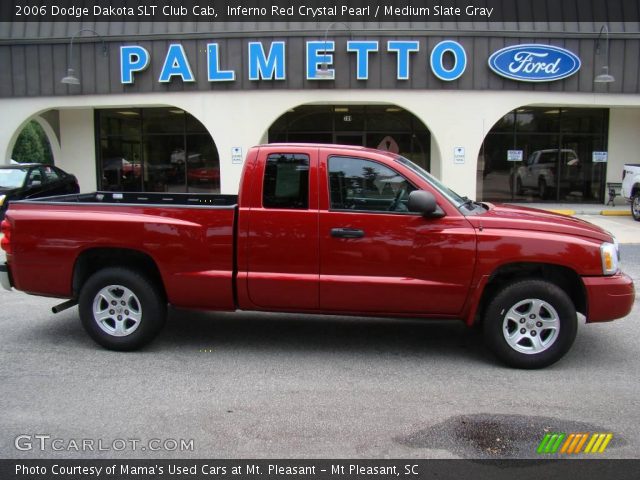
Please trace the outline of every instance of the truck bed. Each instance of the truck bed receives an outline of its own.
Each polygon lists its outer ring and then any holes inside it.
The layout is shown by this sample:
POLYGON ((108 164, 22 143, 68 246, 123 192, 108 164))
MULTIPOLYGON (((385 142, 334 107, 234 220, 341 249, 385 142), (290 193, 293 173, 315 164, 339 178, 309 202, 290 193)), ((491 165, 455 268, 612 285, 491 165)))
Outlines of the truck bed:
POLYGON ((86 261, 103 261, 107 255, 143 256, 155 265, 165 287, 168 301, 175 306, 189 308, 230 310, 235 308, 233 288, 234 262, 234 235, 237 207, 237 195, 156 193, 96 192, 43 198, 13 202, 7 214, 11 226, 13 251, 11 261, 15 268, 14 283, 17 288, 34 294, 72 299, 77 293, 73 287, 74 272, 86 261))
POLYGON ((199 206, 212 207, 216 206, 227 207, 233 207, 237 205, 238 195, 232 195, 186 193, 176 193, 128 192, 118 192, 98 191, 93 193, 76 194, 48 197, 29 200, 25 200, 22 202, 35 203, 94 203, 101 204, 154 205, 199 206))

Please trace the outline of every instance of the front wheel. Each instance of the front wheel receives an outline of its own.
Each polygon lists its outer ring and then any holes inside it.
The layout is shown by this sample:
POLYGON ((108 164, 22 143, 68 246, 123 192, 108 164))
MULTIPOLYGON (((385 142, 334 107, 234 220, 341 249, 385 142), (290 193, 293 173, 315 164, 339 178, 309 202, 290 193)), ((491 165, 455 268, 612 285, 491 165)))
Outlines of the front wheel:
POLYGON ((523 195, 524 193, 524 188, 523 186, 521 177, 518 176, 516 179, 516 195, 523 195))
POLYGON ((547 198, 549 194, 548 187, 545 179, 540 179, 538 185, 538 192, 541 199, 543 200, 547 199, 547 198))
POLYGON ((497 357, 509 366, 528 369, 542 368, 557 362, 571 348, 577 332, 577 314, 572 301, 564 291, 554 284, 540 280, 527 280, 508 286, 497 294, 489 304, 486 310, 483 326, 485 342, 497 357))
POLYGON ((82 324, 89 335, 99 344, 108 349, 124 351, 137 349, 151 341, 159 332, 165 323, 166 315, 166 302, 154 284, 138 272, 126 268, 114 267, 101 270, 92 275, 83 286, 79 298, 79 311, 82 324))
POLYGON ((632 198, 631 208, 631 212, 633 217, 635 221, 640 221, 640 192, 635 192, 632 198))

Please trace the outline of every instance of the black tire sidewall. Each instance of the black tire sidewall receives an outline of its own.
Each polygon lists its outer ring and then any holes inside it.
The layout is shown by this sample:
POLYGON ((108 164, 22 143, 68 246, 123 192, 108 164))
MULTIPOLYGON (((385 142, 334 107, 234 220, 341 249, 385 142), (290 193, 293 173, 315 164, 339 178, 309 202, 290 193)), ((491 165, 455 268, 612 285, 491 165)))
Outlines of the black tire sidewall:
POLYGON ((489 304, 486 310, 483 326, 483 331, 486 344, 498 358, 511 367, 530 369, 541 368, 551 365, 563 357, 573 344, 577 333, 577 317, 575 308, 571 300, 565 292, 554 284, 543 280, 528 280, 516 283, 500 291, 489 304), (542 300, 552 305, 560 317, 560 331, 557 339, 548 349, 536 354, 527 354, 516 351, 508 345, 503 333, 503 325, 504 317, 508 310, 520 301, 533 298, 542 300))
POLYGON ((93 274, 84 284, 79 295, 79 308, 80 318, 83 326, 91 338, 99 344, 108 349, 123 351, 138 349, 149 342, 157 335, 164 325, 166 317, 166 303, 154 284, 142 274, 126 268, 114 267, 103 269, 93 274), (95 297, 100 290, 109 285, 121 285, 128 288, 137 296, 142 308, 142 316, 139 327, 132 334, 122 337, 112 336, 102 330, 94 320, 93 311, 93 302, 95 297))
POLYGON ((546 181, 542 178, 539 182, 538 187, 539 191, 539 195, 542 200, 546 199, 548 194, 548 190, 546 181))
POLYGON ((516 193, 517 195, 521 195, 524 193, 524 189, 523 187, 521 178, 518 176, 516 180, 516 193))

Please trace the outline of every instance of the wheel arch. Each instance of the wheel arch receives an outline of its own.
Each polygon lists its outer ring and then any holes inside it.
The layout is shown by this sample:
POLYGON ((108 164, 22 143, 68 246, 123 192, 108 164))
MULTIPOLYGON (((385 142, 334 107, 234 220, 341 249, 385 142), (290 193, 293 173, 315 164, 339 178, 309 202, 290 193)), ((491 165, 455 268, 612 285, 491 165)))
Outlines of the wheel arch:
POLYGON ((136 271, 148 278, 159 288, 162 295, 166 300, 167 297, 166 292, 160 271, 154 259, 148 254, 135 249, 117 248, 93 248, 83 251, 77 258, 74 265, 72 281, 72 290, 74 298, 78 298, 81 288, 89 277, 98 271, 108 267, 121 267, 136 271))
POLYGON ((487 307, 492 298, 506 285, 527 279, 535 279, 549 282, 557 286, 567 294, 573 303, 577 312, 586 315, 588 307, 586 289, 579 274, 569 267, 555 264, 528 262, 521 262, 502 265, 495 269, 485 283, 475 315, 469 321, 473 324, 481 324, 487 307))

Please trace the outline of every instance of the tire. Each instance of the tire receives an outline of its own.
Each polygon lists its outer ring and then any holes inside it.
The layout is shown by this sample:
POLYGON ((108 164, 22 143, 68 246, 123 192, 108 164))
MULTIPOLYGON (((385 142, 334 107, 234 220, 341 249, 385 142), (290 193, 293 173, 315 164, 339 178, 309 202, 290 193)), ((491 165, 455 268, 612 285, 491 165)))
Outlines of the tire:
POLYGON ((633 194, 631 202, 631 213, 635 221, 640 221, 640 191, 638 191, 633 194))
POLYGON ((136 271, 120 267, 101 269, 91 276, 82 287, 79 297, 79 308, 80 318, 84 328, 92 339, 105 348, 120 351, 129 351, 137 349, 153 340, 165 324, 167 303, 154 283, 136 271), (114 306, 109 304, 115 302, 114 306))
POLYGON ((523 195, 524 193, 524 189, 522 183, 522 181, 520 177, 517 177, 516 180, 516 195, 523 195))
POLYGON ((538 190, 540 198, 543 200, 547 199, 548 195, 549 194, 547 185, 546 180, 542 179, 540 179, 538 183, 538 190))
POLYGON ((556 362, 566 354, 575 340, 577 329, 577 316, 575 307, 566 293, 556 285, 542 280, 525 280, 506 287, 493 298, 486 309, 483 325, 483 332, 486 345, 506 365, 517 368, 533 369, 546 367, 556 362))

